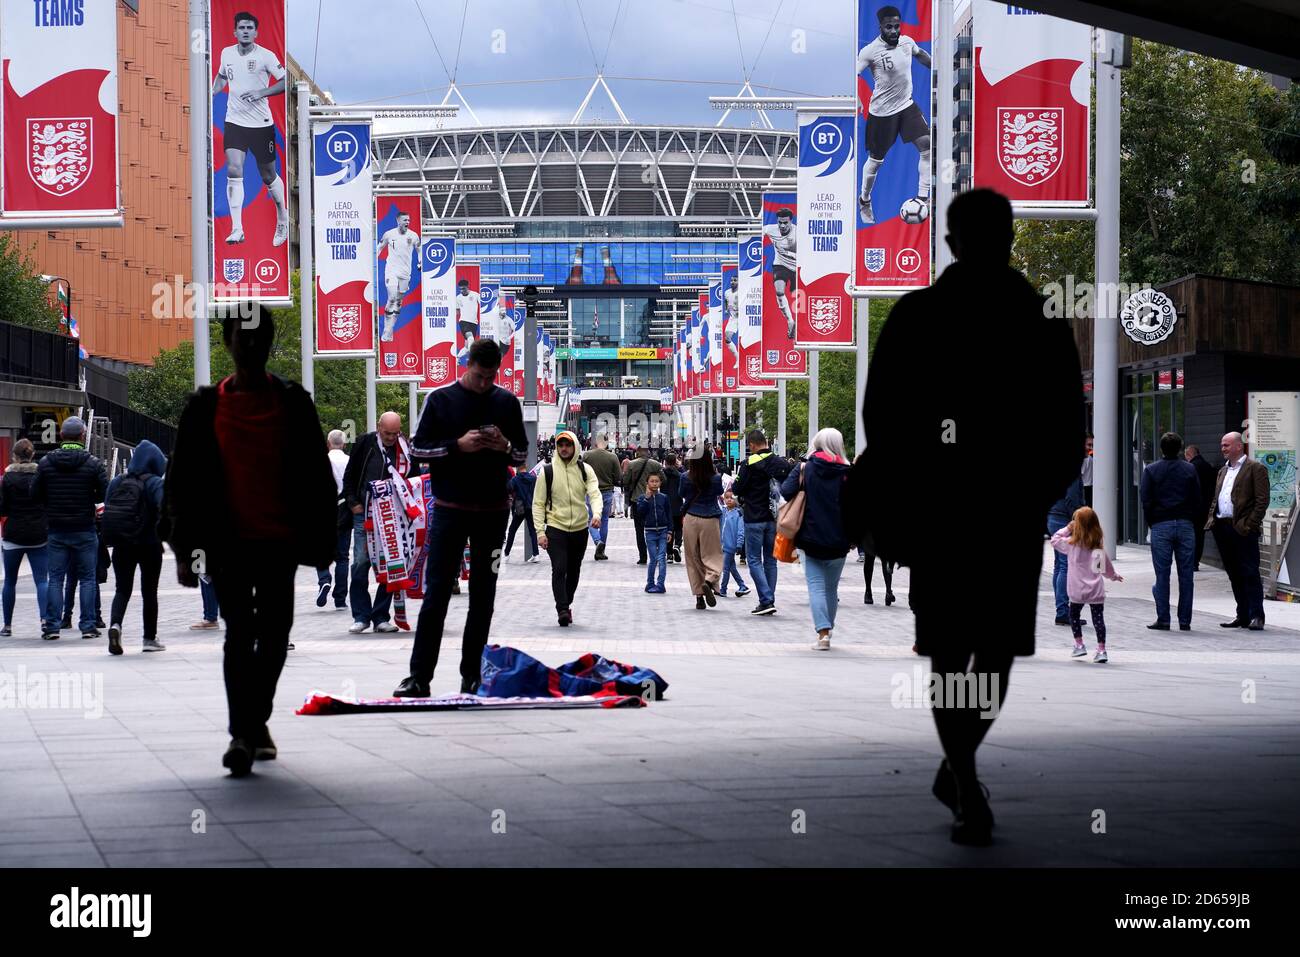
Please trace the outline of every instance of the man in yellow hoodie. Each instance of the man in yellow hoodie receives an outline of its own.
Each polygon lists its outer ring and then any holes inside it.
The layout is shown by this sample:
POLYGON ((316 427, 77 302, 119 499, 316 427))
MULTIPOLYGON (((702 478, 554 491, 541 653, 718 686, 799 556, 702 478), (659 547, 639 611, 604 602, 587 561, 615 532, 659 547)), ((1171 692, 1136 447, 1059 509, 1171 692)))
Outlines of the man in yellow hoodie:
POLYGON ((533 498, 533 519, 539 547, 548 552, 552 568, 552 585, 559 625, 567 627, 573 620, 571 606, 578 584, 581 565, 588 543, 588 504, 591 508, 590 528, 600 529, 603 504, 595 471, 583 465, 577 453, 577 436, 566 430, 555 437, 555 457, 541 470, 533 498))

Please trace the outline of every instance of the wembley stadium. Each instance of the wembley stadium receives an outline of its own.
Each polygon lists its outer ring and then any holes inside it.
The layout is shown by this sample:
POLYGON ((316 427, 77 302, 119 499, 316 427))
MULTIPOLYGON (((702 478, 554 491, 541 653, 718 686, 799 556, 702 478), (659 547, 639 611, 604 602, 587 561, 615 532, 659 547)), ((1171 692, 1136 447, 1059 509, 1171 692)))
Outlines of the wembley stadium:
POLYGON ((797 164, 797 135, 767 128, 636 125, 631 122, 413 130, 375 135, 376 184, 387 190, 422 191, 425 229, 457 235, 458 258, 481 263, 482 279, 517 288, 530 284, 539 286, 538 320, 557 343, 559 406, 542 412, 541 435, 547 435, 559 420, 587 435, 596 416, 658 412, 670 379, 666 360, 675 332, 711 276, 717 276, 724 260, 735 260, 737 229, 752 228, 760 213, 763 183, 793 179, 797 164))

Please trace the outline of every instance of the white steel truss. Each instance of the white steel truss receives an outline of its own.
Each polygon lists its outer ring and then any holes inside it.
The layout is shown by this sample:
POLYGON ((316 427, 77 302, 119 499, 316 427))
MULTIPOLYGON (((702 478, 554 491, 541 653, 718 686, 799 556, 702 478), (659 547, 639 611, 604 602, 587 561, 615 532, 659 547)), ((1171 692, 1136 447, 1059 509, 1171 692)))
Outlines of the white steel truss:
POLYGON ((752 220, 761 215, 760 191, 696 189, 699 180, 735 180, 760 181, 793 179, 797 168, 797 138, 793 132, 764 129, 589 124, 432 130, 378 135, 372 140, 377 178, 391 184, 410 179, 413 191, 424 192, 424 211, 429 220, 512 221, 528 218, 641 217, 717 221, 752 220), (493 189, 442 192, 418 185, 422 182, 469 181, 491 181, 493 189))

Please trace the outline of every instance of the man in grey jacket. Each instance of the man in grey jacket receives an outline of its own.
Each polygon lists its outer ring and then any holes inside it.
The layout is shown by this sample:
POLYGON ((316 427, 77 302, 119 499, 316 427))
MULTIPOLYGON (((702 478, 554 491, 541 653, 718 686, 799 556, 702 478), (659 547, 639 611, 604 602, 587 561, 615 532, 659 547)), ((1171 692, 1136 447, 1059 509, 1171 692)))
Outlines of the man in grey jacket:
MULTIPOLYGON (((595 473, 603 504, 599 527, 592 528, 590 532, 593 541, 596 545, 594 560, 607 560, 605 549, 608 537, 608 527, 615 487, 621 484, 622 476, 621 464, 617 456, 609 451, 606 435, 602 434, 595 438, 592 449, 583 456, 584 463, 595 473)), ((596 516, 590 514, 589 519, 596 516)))

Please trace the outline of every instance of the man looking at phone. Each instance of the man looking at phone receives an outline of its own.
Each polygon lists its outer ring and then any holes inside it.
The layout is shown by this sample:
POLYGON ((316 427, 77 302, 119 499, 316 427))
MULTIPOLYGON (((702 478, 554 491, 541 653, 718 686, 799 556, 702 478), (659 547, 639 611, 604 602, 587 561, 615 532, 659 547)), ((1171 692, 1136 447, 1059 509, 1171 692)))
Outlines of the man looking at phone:
POLYGON ((501 361, 500 346, 491 339, 477 339, 469 351, 466 370, 456 383, 428 394, 412 444, 412 459, 427 460, 435 505, 427 523, 428 549, 425 594, 418 620, 408 676, 393 693, 399 697, 427 697, 438 659, 447 609, 467 538, 470 544, 469 606, 462 643, 460 691, 473 694, 480 683, 480 660, 490 629, 497 578, 498 553, 505 535, 509 511, 507 466, 522 467, 527 459, 527 441, 520 403, 510 392, 494 384, 501 361))

